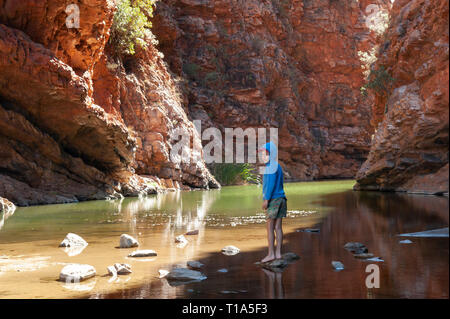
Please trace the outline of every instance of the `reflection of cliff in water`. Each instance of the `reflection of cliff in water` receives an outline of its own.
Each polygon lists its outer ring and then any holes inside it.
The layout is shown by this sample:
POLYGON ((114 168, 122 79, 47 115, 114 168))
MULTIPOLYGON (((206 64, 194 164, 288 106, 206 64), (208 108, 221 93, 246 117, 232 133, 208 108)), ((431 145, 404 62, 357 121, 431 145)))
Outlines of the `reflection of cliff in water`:
MULTIPOLYGON (((301 259, 290 265, 281 273, 276 275, 264 272, 255 262, 265 256, 266 250, 244 251, 234 256, 226 256, 220 253, 210 254, 199 260, 206 265, 204 271, 208 277, 205 281, 180 287, 167 296, 189 298, 448 298, 448 238, 412 238, 413 243, 408 245, 398 243, 404 238, 396 236, 404 232, 410 232, 444 227, 448 226, 448 198, 442 197, 384 193, 350 191, 341 193, 324 195, 319 200, 321 206, 332 207, 331 212, 315 227, 320 228, 320 233, 294 232, 285 234, 284 251, 291 251, 300 255, 301 259), (369 262, 357 259, 343 248, 346 242, 355 241, 364 243, 371 253, 382 258, 384 262, 378 263, 380 270, 380 289, 366 289, 365 281, 367 274, 365 270, 369 262), (345 266, 345 270, 336 272, 331 265, 332 260, 340 260, 345 266), (225 274, 219 274, 215 271, 220 268, 226 268, 230 271, 225 274)), ((124 290, 121 294, 112 294, 103 297, 120 298, 133 298, 137 296, 152 298, 158 298, 158 292, 167 291, 166 284, 163 280, 144 284, 141 288, 124 290)))

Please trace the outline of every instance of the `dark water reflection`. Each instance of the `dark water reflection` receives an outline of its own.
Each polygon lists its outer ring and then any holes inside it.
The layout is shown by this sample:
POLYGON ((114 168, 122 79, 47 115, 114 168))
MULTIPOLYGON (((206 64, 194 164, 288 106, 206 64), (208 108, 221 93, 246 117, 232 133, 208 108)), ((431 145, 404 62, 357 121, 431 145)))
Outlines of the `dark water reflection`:
POLYGON ((331 207, 332 211, 324 217, 321 223, 314 226, 320 229, 320 233, 294 232, 285 235, 284 251, 292 251, 301 256, 300 260, 290 265, 281 273, 275 273, 263 270, 253 263, 264 256, 265 250, 240 253, 234 256, 226 256, 219 253, 211 254, 200 261, 206 265, 204 272, 208 277, 205 281, 176 287, 175 294, 165 279, 144 284, 140 288, 122 290, 118 293, 96 296, 98 298, 258 298, 448 298, 449 290, 449 242, 448 238, 411 238, 413 244, 400 244, 398 234, 448 227, 449 217, 448 213, 449 203, 448 198, 440 197, 369 192, 347 192, 329 194, 319 197, 317 204, 326 207, 331 207), (369 262, 356 259, 342 247, 348 241, 356 241, 364 243, 371 253, 382 258, 384 262, 378 263, 380 270, 380 288, 367 288, 365 284, 367 274, 365 270, 369 262), (333 260, 341 261, 345 266, 344 270, 337 272, 330 266, 333 260), (217 273, 218 268, 228 268, 228 273, 217 273), (167 293, 171 289, 172 294, 167 293))

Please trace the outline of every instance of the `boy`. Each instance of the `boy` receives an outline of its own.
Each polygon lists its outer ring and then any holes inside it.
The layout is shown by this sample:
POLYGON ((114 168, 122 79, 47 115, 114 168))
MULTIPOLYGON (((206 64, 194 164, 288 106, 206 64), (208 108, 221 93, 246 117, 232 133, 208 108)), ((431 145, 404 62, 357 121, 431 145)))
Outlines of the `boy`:
POLYGON ((283 236, 282 227, 282 218, 286 217, 287 209, 287 201, 283 187, 283 172, 281 167, 277 160, 277 152, 275 144, 271 142, 265 144, 261 150, 262 154, 262 160, 266 165, 263 177, 263 202, 262 209, 266 211, 267 217, 268 254, 261 262, 267 262, 281 258, 281 252, 283 236), (274 249, 275 236, 276 234, 276 249, 274 249))

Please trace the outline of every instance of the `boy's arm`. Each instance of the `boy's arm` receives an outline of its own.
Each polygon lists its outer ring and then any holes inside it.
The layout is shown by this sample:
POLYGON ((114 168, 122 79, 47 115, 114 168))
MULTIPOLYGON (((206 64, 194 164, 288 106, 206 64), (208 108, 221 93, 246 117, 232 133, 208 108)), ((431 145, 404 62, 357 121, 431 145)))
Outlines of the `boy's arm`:
POLYGON ((275 187, 275 174, 267 174, 264 176, 263 185, 263 200, 267 201, 271 198, 273 191, 275 187))

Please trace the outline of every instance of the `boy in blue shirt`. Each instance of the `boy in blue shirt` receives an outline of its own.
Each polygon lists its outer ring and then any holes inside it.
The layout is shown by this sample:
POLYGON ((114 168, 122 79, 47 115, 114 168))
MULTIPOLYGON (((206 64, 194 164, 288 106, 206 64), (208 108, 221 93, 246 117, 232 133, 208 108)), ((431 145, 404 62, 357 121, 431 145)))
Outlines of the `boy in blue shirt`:
POLYGON ((282 225, 282 218, 286 217, 287 209, 287 201, 283 187, 283 172, 281 166, 277 161, 277 152, 275 144, 271 142, 265 144, 261 150, 262 154, 262 160, 265 164, 265 169, 263 177, 263 202, 262 209, 266 212, 267 218, 268 254, 261 262, 267 262, 281 258, 281 252, 283 236, 282 225), (276 249, 274 249, 275 238, 276 236, 276 249))

